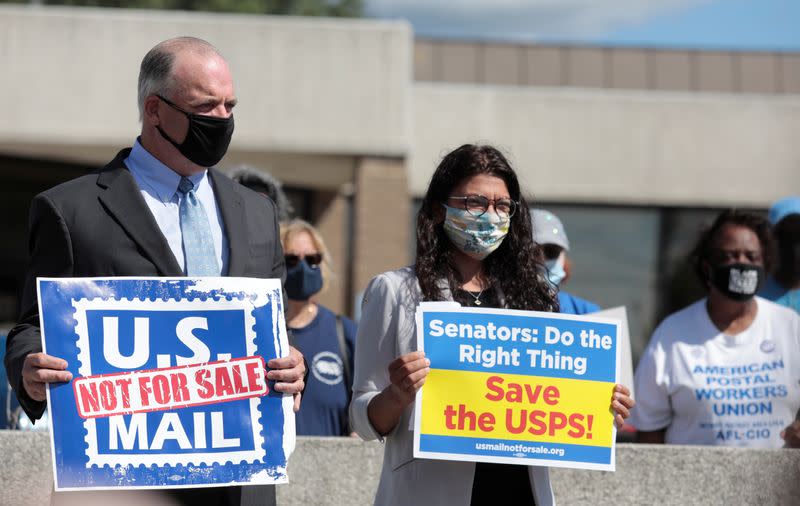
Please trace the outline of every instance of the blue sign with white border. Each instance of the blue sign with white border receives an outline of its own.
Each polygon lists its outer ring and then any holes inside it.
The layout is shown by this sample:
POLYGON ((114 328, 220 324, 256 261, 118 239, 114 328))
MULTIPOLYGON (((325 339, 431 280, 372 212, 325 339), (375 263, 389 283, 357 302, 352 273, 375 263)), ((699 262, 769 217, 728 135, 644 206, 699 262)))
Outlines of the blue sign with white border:
POLYGON ((48 401, 51 417, 51 440, 56 490, 136 488, 168 488, 287 483, 286 463, 294 447, 294 419, 291 396, 274 392, 263 365, 271 359, 288 355, 289 347, 284 323, 280 280, 237 278, 39 278, 38 283, 40 318, 44 353, 67 360, 72 382, 48 385, 48 401))

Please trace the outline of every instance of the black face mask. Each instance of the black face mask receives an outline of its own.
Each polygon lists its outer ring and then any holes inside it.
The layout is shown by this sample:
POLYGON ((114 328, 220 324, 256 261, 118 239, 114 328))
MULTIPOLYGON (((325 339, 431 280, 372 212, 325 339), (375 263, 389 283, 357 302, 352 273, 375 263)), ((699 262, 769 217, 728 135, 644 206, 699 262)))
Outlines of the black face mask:
POLYGON ((186 137, 182 143, 177 143, 164 132, 160 126, 155 126, 160 134, 174 146, 190 161, 202 167, 210 167, 216 165, 224 156, 231 140, 234 128, 234 122, 233 115, 225 118, 190 113, 180 108, 170 101, 158 95, 156 96, 176 110, 185 114, 189 121, 186 137))
POLYGON ((712 269, 710 280, 715 287, 727 297, 733 300, 743 302, 752 298, 758 290, 764 277, 764 269, 760 266, 748 264, 728 264, 714 267, 712 269))

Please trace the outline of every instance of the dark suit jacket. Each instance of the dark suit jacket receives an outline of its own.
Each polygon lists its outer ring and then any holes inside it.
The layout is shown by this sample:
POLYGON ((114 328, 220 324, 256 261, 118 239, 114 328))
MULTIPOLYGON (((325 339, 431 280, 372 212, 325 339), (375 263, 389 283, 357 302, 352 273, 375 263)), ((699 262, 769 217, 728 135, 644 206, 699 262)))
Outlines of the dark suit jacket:
MULTIPOLYGON (((36 196, 31 205, 29 243, 30 263, 23 291, 19 323, 8 334, 5 361, 9 380, 23 408, 31 419, 40 419, 46 403, 32 400, 22 386, 22 367, 26 355, 42 351, 36 289, 36 277, 184 276, 182 271, 124 162, 131 149, 125 149, 100 171, 66 182, 36 196)), ((285 279, 285 268, 275 207, 272 201, 234 182, 214 169, 208 169, 229 245, 229 259, 228 276, 285 279)), ((213 492, 218 491, 226 497, 220 499, 219 504, 240 504, 229 496, 238 494, 238 486, 225 489, 197 489, 202 504, 214 504, 213 492)), ((194 491, 186 490, 184 495, 190 495, 194 491)))

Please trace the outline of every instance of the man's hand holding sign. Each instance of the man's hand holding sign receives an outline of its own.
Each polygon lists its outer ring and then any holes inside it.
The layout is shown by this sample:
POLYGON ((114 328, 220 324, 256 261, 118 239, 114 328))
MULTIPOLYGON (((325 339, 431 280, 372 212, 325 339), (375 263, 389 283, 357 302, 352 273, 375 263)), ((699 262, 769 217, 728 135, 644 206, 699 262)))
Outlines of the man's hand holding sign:
MULTIPOLYGON (((51 383, 60 383, 72 381, 72 375, 67 369, 68 364, 65 360, 40 352, 29 354, 25 359, 22 372, 24 389, 32 399, 40 402, 46 400, 46 384, 51 383)), ((274 389, 279 392, 294 394, 294 412, 299 410, 304 383, 305 364, 299 351, 291 347, 288 357, 273 358, 267 364, 267 378, 275 382, 274 389)))
POLYGON ((24 361, 22 374, 23 386, 26 392, 33 400, 41 402, 46 400, 46 385, 52 383, 69 382, 72 378, 72 374, 67 370, 68 364, 65 360, 41 352, 28 354, 24 361))

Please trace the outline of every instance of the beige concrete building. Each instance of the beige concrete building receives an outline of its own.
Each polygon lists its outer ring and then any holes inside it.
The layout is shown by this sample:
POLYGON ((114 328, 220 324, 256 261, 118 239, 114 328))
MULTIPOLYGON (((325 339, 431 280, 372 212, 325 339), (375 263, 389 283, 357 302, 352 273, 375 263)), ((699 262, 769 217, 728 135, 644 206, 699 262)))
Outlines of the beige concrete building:
POLYGON ((683 258, 700 224, 722 207, 766 208, 774 199, 800 191, 800 144, 794 140, 800 128, 800 54, 728 52, 524 45, 415 40, 409 26, 401 22, 291 18, 156 11, 0 6, 0 92, 6 106, 0 118, 0 184, 4 246, 0 250, 0 319, 14 320, 17 289, 26 259, 25 225, 28 202, 37 191, 101 166, 137 134, 136 81, 140 59, 156 42, 177 35, 194 35, 212 41, 230 61, 239 98, 236 135, 221 167, 245 163, 270 171, 285 182, 299 215, 317 223, 332 250, 337 278, 322 302, 336 310, 353 314, 358 294, 373 275, 412 261, 414 210, 441 155, 464 142, 490 142, 508 152, 534 205, 552 208, 564 219, 573 247, 574 277, 566 288, 605 306, 627 305, 636 353, 659 318, 694 293, 685 278, 683 258))

